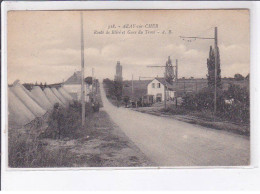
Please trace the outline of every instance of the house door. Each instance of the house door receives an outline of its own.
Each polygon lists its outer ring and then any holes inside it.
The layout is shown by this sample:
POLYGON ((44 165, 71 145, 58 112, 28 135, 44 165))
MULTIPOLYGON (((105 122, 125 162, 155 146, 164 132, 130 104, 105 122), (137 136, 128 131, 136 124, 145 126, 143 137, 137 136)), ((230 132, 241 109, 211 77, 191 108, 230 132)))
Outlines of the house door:
POLYGON ((156 102, 161 102, 162 100, 162 94, 160 93, 159 92, 156 96, 156 102))

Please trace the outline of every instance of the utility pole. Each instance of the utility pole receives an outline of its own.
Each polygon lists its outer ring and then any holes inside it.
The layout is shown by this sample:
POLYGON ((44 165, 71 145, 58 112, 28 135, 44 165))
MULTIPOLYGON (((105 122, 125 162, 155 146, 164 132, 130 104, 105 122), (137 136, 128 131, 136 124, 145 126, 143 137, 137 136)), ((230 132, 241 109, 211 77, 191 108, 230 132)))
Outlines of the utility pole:
POLYGON ((133 73, 132 75, 132 101, 134 98, 134 90, 133 77, 133 73))
POLYGON ((167 101, 166 94, 166 85, 165 83, 164 90, 164 106, 165 110, 167 108, 166 99, 167 101))
POLYGON ((185 79, 184 80, 184 92, 186 95, 186 90, 185 79))
POLYGON ((176 83, 178 80, 178 59, 176 59, 176 64, 175 77, 176 83))
MULTIPOLYGON (((195 39, 193 40, 200 39, 209 39, 214 40, 214 50, 215 50, 214 55, 215 61, 214 59, 215 71, 215 76, 214 93, 214 113, 213 111, 214 118, 214 122, 216 118, 217 104, 217 73, 218 55, 217 57, 218 51, 218 40, 217 31, 217 27, 215 27, 215 29, 214 38, 208 37, 188 37, 180 36, 180 38, 184 40, 185 39, 195 39)), ((192 40, 188 41, 191 42, 191 41, 192 40)))
POLYGON ((82 111, 82 129, 85 125, 85 95, 84 78, 84 38, 83 21, 83 16, 82 12, 80 13, 81 19, 81 95, 82 111))
POLYGON ((196 94, 197 92, 197 79, 195 82, 196 86, 195 84, 196 88, 196 94))
POLYGON ((91 91, 92 89, 91 93, 92 91, 92 95, 93 101, 95 101, 94 88, 94 68, 92 68, 92 86, 91 91))
POLYGON ((218 51, 218 47, 217 43, 218 45, 217 32, 217 27, 215 27, 215 40, 214 38, 215 42, 214 40, 215 52, 215 61, 214 59, 215 63, 215 86, 214 99, 214 122, 216 118, 215 117, 216 117, 217 105, 217 74, 218 56, 217 57, 218 51))
MULTIPOLYGON (((178 88, 178 59, 176 59, 176 63, 175 74, 175 80, 176 88, 178 88)), ((178 103, 177 100, 177 93, 175 96, 175 107, 177 108, 178 103)))
MULTIPOLYGON (((156 67, 156 68, 160 67, 160 68, 164 67, 165 68, 165 72, 164 75, 165 81, 166 83, 164 83, 167 84, 166 79, 167 71, 166 72, 167 68, 167 65, 162 66, 160 65, 148 65, 147 67, 153 68, 156 67)), ((166 100, 167 100, 166 96, 166 92, 167 86, 165 85, 164 88, 164 106, 165 110, 167 107, 166 100)))

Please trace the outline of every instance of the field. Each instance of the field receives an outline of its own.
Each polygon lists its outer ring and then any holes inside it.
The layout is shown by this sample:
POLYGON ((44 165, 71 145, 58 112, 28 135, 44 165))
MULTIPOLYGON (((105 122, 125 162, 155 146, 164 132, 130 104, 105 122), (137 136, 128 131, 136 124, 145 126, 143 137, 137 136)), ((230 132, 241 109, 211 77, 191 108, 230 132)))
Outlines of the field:
MULTIPOLYGON (((203 88, 207 87, 207 79, 179 79, 178 82, 174 82, 173 85, 174 88, 177 93, 178 96, 182 96, 185 92, 196 92, 202 89, 203 88)), ((134 89, 134 97, 138 99, 147 94, 147 85, 153 80, 135 80, 133 81, 134 89)), ((249 82, 250 81, 246 80, 237 81, 233 79, 223 78, 222 81, 222 86, 224 90, 227 90, 230 84, 233 84, 238 85, 241 87, 245 87, 249 89, 249 82)), ((127 96, 131 97, 132 95, 132 81, 126 80, 125 82, 124 80, 123 96, 127 96)))

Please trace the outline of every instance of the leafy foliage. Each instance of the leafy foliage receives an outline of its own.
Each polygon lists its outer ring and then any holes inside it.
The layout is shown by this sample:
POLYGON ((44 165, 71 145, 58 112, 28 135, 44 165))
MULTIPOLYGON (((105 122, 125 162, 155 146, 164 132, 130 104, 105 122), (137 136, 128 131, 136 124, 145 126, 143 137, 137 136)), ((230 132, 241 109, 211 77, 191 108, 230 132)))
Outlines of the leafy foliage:
MULTIPOLYGON (((65 137, 70 137, 71 135, 75 135, 77 130, 80 129, 81 125, 81 111, 82 113, 81 105, 78 101, 74 101, 73 103, 68 106, 70 107, 65 108, 60 106, 59 103, 55 104, 54 108, 50 115, 48 119, 48 127, 45 132, 42 136, 51 138, 58 139, 65 137)), ((93 108, 90 103, 86 103, 85 106, 85 112, 86 116, 87 116, 93 113, 93 108)))
POLYGON ((89 85, 91 85, 93 81, 92 77, 86 77, 84 81, 89 85))
MULTIPOLYGON (((205 88, 197 93, 186 94, 185 97, 184 95, 182 106, 188 109, 193 110, 199 110, 199 111, 204 109, 207 110, 213 110, 214 106, 214 94, 211 88, 205 88)), ((222 93, 222 90, 218 89, 217 91, 218 95, 217 102, 217 107, 221 107, 222 104, 223 106, 224 101, 222 93)))
MULTIPOLYGON (((211 45, 210 47, 209 56, 209 58, 207 60, 208 73, 207 77, 208 81, 208 87, 210 88, 214 88, 215 84, 215 52, 211 45)), ((221 86, 221 74, 220 63, 220 59, 219 48, 217 48, 217 72, 216 83, 218 88, 222 87, 221 86)))
POLYGON ((249 123, 250 117, 250 101, 249 90, 245 88, 242 88, 236 85, 231 84, 228 89, 228 90, 224 92, 224 97, 225 95, 226 99, 233 99, 233 103, 231 104, 225 104, 224 110, 222 114, 222 116, 228 118, 233 121, 243 123, 243 122, 248 123, 249 123))
MULTIPOLYGON (((231 84, 226 92, 219 89, 217 91, 217 115, 222 118, 228 120, 235 122, 242 123, 249 123, 250 108, 249 97, 249 90, 245 88, 241 88, 240 86, 231 84), (229 100, 229 103, 226 103, 225 100, 229 100)), ((186 95, 183 99, 182 107, 187 110, 196 111, 206 111, 208 110, 213 111, 214 103, 214 94, 210 88, 206 88, 197 93, 186 94, 186 95)))
POLYGON ((123 85, 122 81, 114 81, 114 87, 115 87, 114 91, 114 95, 115 95, 117 100, 120 101, 122 99, 123 85))
POLYGON ((117 101, 121 101, 122 100, 123 86, 123 82, 121 81, 113 81, 109 79, 104 79, 103 82, 105 85, 107 89, 107 97, 110 98, 114 99, 114 97, 117 101))

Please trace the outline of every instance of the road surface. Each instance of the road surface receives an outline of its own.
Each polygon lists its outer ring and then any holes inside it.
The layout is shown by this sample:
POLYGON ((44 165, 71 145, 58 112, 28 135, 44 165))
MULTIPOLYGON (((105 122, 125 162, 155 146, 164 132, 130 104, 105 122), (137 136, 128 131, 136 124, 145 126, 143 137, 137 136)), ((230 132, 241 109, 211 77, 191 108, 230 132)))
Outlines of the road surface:
POLYGON ((160 166, 230 166, 249 165, 250 156, 250 142, 248 137, 243 136, 224 131, 207 128, 191 124, 165 117, 161 117, 138 112, 125 108, 119 107, 119 108, 111 104, 106 97, 102 84, 101 86, 101 95, 105 111, 108 113, 111 118, 132 141, 139 147, 142 152, 156 164, 160 166))

